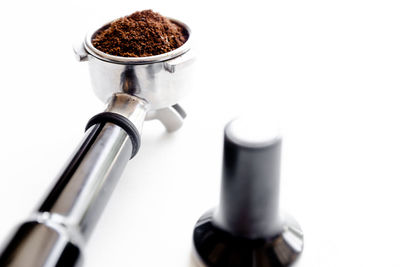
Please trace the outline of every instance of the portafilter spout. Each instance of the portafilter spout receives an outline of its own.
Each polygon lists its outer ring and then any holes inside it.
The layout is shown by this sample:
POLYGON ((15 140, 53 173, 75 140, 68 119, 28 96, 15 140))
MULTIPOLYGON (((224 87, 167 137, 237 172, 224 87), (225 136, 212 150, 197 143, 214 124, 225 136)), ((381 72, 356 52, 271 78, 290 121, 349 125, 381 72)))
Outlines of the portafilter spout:
MULTIPOLYGON (((112 56, 96 49, 92 44, 92 38, 97 31, 90 32, 82 45, 74 50, 79 61, 88 61, 92 86, 97 96, 108 105, 105 111, 92 117, 87 124, 85 137, 58 176, 55 183, 28 219, 18 227, 0 251, 0 266, 18 267, 23 266, 37 267, 66 266, 82 265, 82 250, 97 222, 115 186, 127 163, 139 150, 143 121, 158 118, 170 132, 180 128, 186 113, 177 103, 190 87, 189 83, 193 57, 190 47, 191 41, 191 32, 187 25, 177 20, 171 20, 183 27, 188 32, 188 39, 184 45, 168 53, 147 57, 136 58, 112 56)), ((110 24, 106 24, 100 30, 110 24)))

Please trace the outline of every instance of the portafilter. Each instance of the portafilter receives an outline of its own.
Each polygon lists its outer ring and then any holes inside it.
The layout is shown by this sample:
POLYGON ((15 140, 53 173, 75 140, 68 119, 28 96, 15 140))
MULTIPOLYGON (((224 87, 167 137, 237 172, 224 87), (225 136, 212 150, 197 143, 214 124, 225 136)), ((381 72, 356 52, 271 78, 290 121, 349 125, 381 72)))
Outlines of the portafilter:
POLYGON ((78 60, 88 62, 92 86, 97 96, 107 104, 106 110, 92 117, 87 124, 85 136, 57 178, 54 184, 28 219, 20 225, 7 241, 0 252, 0 266, 28 266, 32 267, 55 266, 76 266, 82 263, 82 250, 102 212, 119 178, 128 162, 139 151, 143 121, 157 119, 161 121, 169 132, 174 131, 180 128, 186 115, 184 111, 177 103, 190 87, 190 75, 193 64, 193 53, 191 49, 191 31, 187 25, 175 19, 170 19, 187 31, 188 39, 181 47, 167 53, 145 57, 121 57, 104 53, 93 46, 92 41, 97 32, 109 26, 110 22, 97 30, 88 33, 82 45, 74 49, 78 60))

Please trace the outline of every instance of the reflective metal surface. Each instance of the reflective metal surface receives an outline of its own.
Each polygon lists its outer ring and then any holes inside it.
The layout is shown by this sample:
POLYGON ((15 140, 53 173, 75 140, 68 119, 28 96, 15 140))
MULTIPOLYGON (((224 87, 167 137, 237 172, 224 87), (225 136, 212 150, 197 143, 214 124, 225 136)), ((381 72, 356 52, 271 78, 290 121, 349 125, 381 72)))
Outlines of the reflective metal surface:
POLYGON ((49 267, 58 266, 69 267, 82 265, 81 249, 70 241, 69 237, 65 230, 61 228, 61 230, 51 227, 45 224, 32 221, 21 225, 9 241, 7 246, 0 255, 0 266, 19 267, 49 267))
POLYGON ((139 133, 140 135, 143 127, 143 123, 146 117, 149 107, 148 103, 144 100, 137 97, 133 96, 123 93, 115 93, 111 98, 106 109, 106 112, 111 112, 119 114, 129 119, 133 124, 139 133))
POLYGON ((149 111, 146 116, 146 120, 159 120, 165 127, 168 132, 173 132, 177 130, 182 127, 185 117, 186 119, 186 114, 184 110, 181 108, 179 104, 175 104, 175 105, 169 107, 156 110, 149 111))
MULTIPOLYGON (((172 20, 176 23, 185 28, 188 33, 188 39, 184 45, 170 52, 155 56, 135 58, 136 57, 122 57, 110 55, 97 50, 92 44, 92 38, 98 30, 92 31, 88 33, 83 47, 76 48, 75 52, 79 60, 88 61, 90 74, 93 88, 96 94, 102 101, 107 102, 114 93, 122 92, 145 99, 149 104, 152 110, 168 107, 177 103, 180 98, 186 94, 190 85, 190 78, 194 56, 190 50, 191 46, 191 31, 187 25, 177 20, 172 20)), ((107 24, 101 28, 108 27, 107 24)))
POLYGON ((94 227, 118 180, 130 157, 132 145, 126 132, 118 126, 110 123, 96 125, 92 127, 73 158, 61 173, 57 183, 52 189, 40 206, 38 212, 52 214, 52 220, 57 223, 62 224, 70 228, 72 232, 79 233, 84 241, 86 241, 94 227))

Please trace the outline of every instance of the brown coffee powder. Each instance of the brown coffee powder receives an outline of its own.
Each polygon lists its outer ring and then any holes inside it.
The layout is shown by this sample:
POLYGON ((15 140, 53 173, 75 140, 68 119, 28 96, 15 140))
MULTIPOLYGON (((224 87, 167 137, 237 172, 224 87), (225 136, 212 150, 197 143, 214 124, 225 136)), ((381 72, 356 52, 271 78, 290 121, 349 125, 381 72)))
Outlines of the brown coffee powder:
POLYGON ((171 51, 183 45, 188 40, 188 34, 184 28, 159 14, 150 10, 146 10, 136 12, 128 16, 123 17, 112 22, 108 27, 97 32, 92 40, 94 47, 105 53, 117 56, 130 57, 143 57, 157 55, 171 51))

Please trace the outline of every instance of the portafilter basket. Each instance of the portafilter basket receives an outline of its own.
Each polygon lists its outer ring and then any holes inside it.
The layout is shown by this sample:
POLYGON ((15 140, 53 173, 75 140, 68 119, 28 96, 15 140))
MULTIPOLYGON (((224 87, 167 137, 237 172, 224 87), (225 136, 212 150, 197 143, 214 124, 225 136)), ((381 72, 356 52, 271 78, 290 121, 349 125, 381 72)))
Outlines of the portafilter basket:
POLYGON ((185 24, 175 19, 169 19, 179 25, 186 31, 188 38, 186 42, 180 47, 167 53, 153 56, 143 57, 124 57, 107 54, 99 50, 93 46, 92 41, 93 37, 99 32, 110 26, 110 22, 97 30, 90 31, 87 35, 83 44, 75 49, 78 60, 83 61, 88 61, 92 86, 96 95, 104 102, 109 102, 114 95, 124 94, 142 99, 145 103, 147 115, 146 120, 159 119, 166 127, 168 131, 173 131, 179 128, 182 124, 185 114, 183 109, 176 103, 189 91, 194 57, 191 47, 192 40, 190 28, 185 24))

